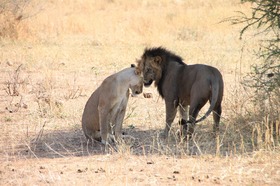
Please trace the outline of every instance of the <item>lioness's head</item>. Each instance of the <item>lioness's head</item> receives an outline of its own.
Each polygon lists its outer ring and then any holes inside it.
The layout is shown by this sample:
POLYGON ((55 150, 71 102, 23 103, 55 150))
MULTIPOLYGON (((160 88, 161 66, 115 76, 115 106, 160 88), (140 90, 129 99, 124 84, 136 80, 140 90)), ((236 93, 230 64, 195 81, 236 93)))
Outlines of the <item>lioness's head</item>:
POLYGON ((131 82, 129 88, 131 89, 133 97, 134 96, 142 93, 143 89, 143 77, 142 77, 140 69, 133 64, 130 66, 133 68, 135 68, 133 76, 131 78, 131 82))
POLYGON ((156 85, 157 85, 162 75, 162 70, 161 66, 162 58, 159 56, 151 56, 143 55, 140 60, 137 60, 138 66, 138 67, 141 71, 143 74, 143 78, 144 84, 146 87, 150 86, 154 80, 156 85))

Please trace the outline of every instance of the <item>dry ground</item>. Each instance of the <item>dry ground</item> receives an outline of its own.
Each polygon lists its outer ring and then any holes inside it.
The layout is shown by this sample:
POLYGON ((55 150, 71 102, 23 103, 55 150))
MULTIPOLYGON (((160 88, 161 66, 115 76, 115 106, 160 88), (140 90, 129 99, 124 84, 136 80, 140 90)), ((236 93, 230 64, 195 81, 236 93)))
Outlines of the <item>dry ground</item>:
MULTIPOLYGON (((215 184, 228 185, 276 185, 280 183, 280 170, 279 139, 271 140, 271 132, 262 126, 270 122, 259 123, 253 120, 254 105, 249 101, 250 93, 241 87, 240 80, 250 69, 250 65, 258 62, 251 53, 257 46, 257 41, 248 34, 246 40, 239 40, 240 26, 232 26, 229 22, 219 23, 224 19, 233 15, 235 11, 249 12, 250 3, 240 5, 238 0, 192 1, 171 0, 155 1, 126 0, 94 2, 77 0, 49 1, 33 1, 24 8, 23 15, 31 15, 32 11, 37 13, 16 25, 18 39, 2 39, 0 43, 0 168, 0 185, 95 185, 101 183, 105 185, 211 185, 215 184), (225 83, 225 94, 223 104, 223 117, 221 122, 220 153, 216 155, 216 141, 212 136, 212 117, 197 126, 195 138, 188 145, 180 143, 176 135, 167 141, 158 136, 164 127, 165 105, 154 87, 145 88, 144 92, 152 93, 153 97, 147 100, 141 95, 135 98, 130 98, 123 129, 135 139, 123 142, 114 147, 107 149, 107 153, 103 153, 103 146, 97 143, 87 144, 81 129, 81 117, 84 106, 88 98, 105 77, 128 66, 141 56, 144 47, 163 46, 181 55, 188 64, 202 63, 215 66, 222 72, 225 83)), ((178 128, 177 117, 173 127, 174 134, 178 128)), ((200 114, 204 114, 208 106, 207 104, 200 114)))

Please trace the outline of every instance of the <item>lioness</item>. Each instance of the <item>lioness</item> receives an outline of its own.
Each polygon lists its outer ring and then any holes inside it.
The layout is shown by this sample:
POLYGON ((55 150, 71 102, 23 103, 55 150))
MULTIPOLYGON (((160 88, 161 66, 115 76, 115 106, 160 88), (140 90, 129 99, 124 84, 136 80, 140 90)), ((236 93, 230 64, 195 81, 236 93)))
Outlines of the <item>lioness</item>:
POLYGON ((82 117, 82 127, 85 135, 87 139, 100 141, 100 139, 103 144, 107 144, 112 138, 116 140, 120 137, 122 129, 122 125, 125 114, 126 109, 129 96, 129 88, 132 92, 132 95, 136 95, 142 93, 143 85, 143 79, 140 75, 141 71, 133 65, 131 67, 125 69, 106 78, 102 83, 92 94, 86 103, 82 117))

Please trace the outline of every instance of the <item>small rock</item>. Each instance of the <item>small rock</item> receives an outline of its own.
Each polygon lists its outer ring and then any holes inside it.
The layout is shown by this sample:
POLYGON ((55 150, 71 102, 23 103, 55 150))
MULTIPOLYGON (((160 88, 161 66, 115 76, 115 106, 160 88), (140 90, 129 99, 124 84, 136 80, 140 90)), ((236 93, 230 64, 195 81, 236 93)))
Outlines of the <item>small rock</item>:
POLYGON ((13 66, 12 62, 8 61, 5 63, 9 66, 13 66))

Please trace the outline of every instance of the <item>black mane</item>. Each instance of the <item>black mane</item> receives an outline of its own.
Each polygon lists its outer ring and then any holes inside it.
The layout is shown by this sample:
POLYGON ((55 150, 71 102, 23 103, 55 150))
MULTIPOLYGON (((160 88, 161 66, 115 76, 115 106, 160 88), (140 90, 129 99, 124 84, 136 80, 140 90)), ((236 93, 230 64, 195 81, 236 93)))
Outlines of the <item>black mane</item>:
POLYGON ((143 58, 150 57, 154 57, 159 56, 162 58, 163 62, 162 64, 161 62, 162 70, 162 76, 158 83, 157 84, 157 89, 161 97, 164 98, 163 92, 162 90, 162 86, 165 79, 165 75, 167 67, 169 62, 176 62, 180 64, 181 65, 186 65, 183 61, 182 57, 181 57, 170 51, 162 47, 157 47, 153 48, 146 48, 142 57, 143 58))
POLYGON ((153 48, 146 48, 144 52, 143 56, 152 57, 154 57, 159 56, 163 58, 163 60, 168 61, 175 61, 181 64, 186 64, 183 62, 183 58, 168 50, 162 47, 155 47, 153 48))

